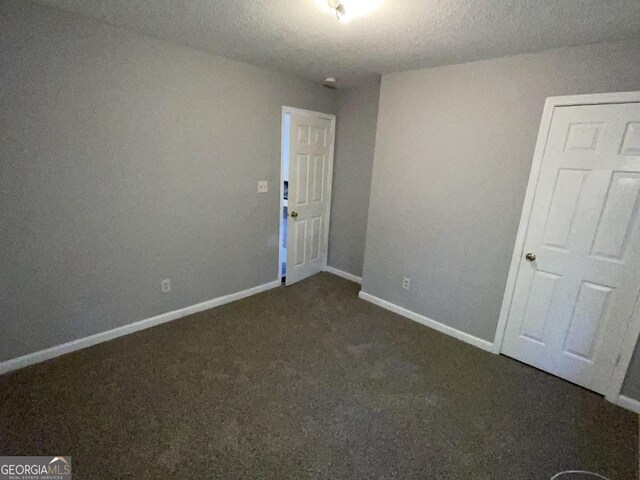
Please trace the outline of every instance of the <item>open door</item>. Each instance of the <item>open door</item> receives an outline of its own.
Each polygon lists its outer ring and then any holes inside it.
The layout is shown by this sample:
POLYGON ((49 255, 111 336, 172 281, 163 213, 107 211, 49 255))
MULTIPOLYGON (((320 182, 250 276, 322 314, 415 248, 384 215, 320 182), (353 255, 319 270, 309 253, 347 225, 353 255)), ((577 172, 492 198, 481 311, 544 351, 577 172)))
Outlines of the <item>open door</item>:
POLYGON ((519 228, 526 228, 521 258, 517 265, 517 275, 502 348, 503 353, 599 393, 607 393, 611 375, 620 359, 620 349, 629 327, 640 290, 640 124, 640 103, 559 106, 554 108, 549 126, 540 130, 544 142, 538 178, 528 187, 535 192, 528 222, 519 228))
POLYGON ((323 270, 326 265, 332 172, 335 116, 295 109, 284 108, 290 114, 289 133, 288 220, 287 229, 287 246, 286 285, 288 286, 323 270))

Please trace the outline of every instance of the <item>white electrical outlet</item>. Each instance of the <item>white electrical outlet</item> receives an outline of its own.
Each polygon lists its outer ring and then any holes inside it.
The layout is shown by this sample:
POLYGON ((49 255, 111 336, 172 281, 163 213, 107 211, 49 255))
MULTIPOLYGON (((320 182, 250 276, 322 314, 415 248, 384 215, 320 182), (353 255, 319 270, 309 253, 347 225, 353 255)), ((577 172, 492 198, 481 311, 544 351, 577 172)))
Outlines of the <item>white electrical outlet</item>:
POLYGON ((259 181, 258 184, 258 193, 267 193, 268 191, 268 182, 266 181, 259 181))
POLYGON ((161 281, 161 289, 163 293, 165 293, 170 292, 171 288, 171 280, 169 279, 165 279, 161 281))
POLYGON ((403 289, 410 290, 411 283, 411 279, 407 277, 403 277, 402 286, 403 289))

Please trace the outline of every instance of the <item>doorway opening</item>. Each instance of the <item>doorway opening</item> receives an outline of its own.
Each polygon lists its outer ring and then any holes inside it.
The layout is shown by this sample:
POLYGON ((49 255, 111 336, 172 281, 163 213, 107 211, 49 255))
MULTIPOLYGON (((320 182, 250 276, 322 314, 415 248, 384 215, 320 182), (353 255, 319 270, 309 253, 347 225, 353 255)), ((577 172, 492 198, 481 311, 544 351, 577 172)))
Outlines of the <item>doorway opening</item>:
POLYGON ((288 107, 284 106, 282 110, 280 199, 279 226, 279 257, 277 275, 286 285, 290 285, 326 269, 328 250, 328 234, 333 166, 335 121, 335 116, 327 114, 288 107))

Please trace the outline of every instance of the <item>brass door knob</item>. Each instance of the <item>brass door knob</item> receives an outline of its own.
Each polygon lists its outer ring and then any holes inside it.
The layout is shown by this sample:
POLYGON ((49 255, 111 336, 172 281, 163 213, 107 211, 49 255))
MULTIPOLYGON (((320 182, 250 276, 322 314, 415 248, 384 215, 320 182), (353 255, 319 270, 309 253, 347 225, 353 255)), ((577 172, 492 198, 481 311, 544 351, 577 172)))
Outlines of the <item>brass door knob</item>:
POLYGON ((536 255, 533 253, 530 252, 525 255, 525 259, 530 262, 532 262, 536 260, 536 255))
POLYGON ((290 215, 291 215, 292 218, 294 218, 298 217, 298 213, 294 211, 292 211, 290 215))

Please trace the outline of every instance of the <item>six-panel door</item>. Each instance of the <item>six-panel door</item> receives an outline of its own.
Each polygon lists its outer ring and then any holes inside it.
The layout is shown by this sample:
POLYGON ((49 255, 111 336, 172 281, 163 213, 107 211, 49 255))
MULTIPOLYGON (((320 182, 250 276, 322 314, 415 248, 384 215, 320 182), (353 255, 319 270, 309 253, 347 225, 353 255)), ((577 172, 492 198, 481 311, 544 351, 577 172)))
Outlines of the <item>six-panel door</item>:
POLYGON ((326 213, 329 165, 332 143, 331 121, 317 114, 292 113, 290 125, 290 157, 288 210, 289 214, 287 237, 287 267, 286 284, 289 285, 309 276, 322 271, 325 251, 325 230, 328 226, 326 220, 326 213))
POLYGON ((600 393, 604 393, 640 289, 640 104, 613 104, 555 108, 544 154, 502 350, 506 354, 600 393), (535 254, 536 260, 530 263, 524 256, 528 253, 535 254))

